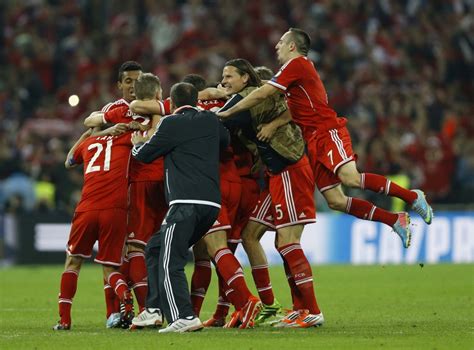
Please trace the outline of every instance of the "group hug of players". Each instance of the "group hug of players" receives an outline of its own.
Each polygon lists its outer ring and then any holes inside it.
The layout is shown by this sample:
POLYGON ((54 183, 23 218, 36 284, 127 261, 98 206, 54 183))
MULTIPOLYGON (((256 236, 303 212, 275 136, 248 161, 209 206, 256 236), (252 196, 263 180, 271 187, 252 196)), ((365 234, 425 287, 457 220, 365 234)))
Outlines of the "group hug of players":
MULTIPOLYGON (((358 172, 345 118, 338 117, 328 104, 325 89, 313 64, 306 56, 310 46, 310 38, 304 31, 291 27, 275 46, 278 60, 283 65, 276 75, 264 67, 254 68, 246 59, 233 59, 224 64, 220 88, 208 88, 203 78, 192 73, 182 80, 193 85, 199 92, 198 108, 214 111, 231 134, 231 146, 221 153, 220 169, 221 209, 217 220, 205 236, 193 246, 194 266, 190 293, 194 313, 198 317, 209 285, 214 264, 219 281, 219 296, 216 309, 211 318, 201 323, 205 327, 248 328, 269 322, 276 327, 308 328, 323 325, 324 317, 316 300, 311 267, 300 245, 304 225, 316 221, 314 194, 315 186, 322 193, 331 208, 363 219, 382 222, 393 228, 406 249, 410 245, 411 237, 409 213, 392 213, 361 199, 345 196, 341 184, 382 193, 402 199, 430 225, 433 213, 422 191, 404 189, 381 175, 358 172), (274 295, 269 275, 267 259, 259 240, 267 230, 275 230, 275 246, 282 258, 293 302, 292 309, 284 311, 274 295), (233 254, 239 242, 243 244, 252 268, 252 276, 259 295, 254 297, 249 289, 240 264, 233 254), (231 304, 235 311, 228 317, 231 304)), ((164 116, 174 114, 169 99, 162 100, 162 89, 158 77, 150 73, 143 73, 139 63, 128 61, 119 68, 118 85, 122 98, 105 106, 85 119, 84 124, 89 128, 73 146, 66 159, 66 168, 84 163, 84 183, 81 199, 75 211, 68 243, 65 269, 62 275, 59 299, 60 322, 53 329, 66 330, 71 328, 71 308, 81 264, 85 258, 91 257, 93 244, 99 241, 99 250, 94 261, 102 264, 104 273, 104 288, 107 308, 107 327, 139 328, 149 326, 161 326, 164 322, 159 303, 153 294, 154 282, 147 278, 146 245, 151 236, 159 230, 168 210, 164 194, 166 183, 162 158, 148 165, 131 158, 131 133, 136 132, 151 136, 164 116), (139 309, 135 316, 131 291, 135 296, 139 309)))

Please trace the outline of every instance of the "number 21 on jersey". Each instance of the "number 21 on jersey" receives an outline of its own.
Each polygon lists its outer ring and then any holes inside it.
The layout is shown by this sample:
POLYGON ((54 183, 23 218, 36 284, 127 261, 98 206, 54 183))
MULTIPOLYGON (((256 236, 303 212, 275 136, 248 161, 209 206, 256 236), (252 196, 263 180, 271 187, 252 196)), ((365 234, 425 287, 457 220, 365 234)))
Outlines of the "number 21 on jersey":
POLYGON ((104 148, 101 143, 94 143, 89 145, 88 148, 89 151, 95 149, 95 153, 91 159, 86 169, 85 174, 86 174, 103 170, 104 171, 110 171, 111 151, 113 140, 108 140, 106 146, 105 151, 105 155, 103 165, 95 165, 95 163, 102 152, 104 148))

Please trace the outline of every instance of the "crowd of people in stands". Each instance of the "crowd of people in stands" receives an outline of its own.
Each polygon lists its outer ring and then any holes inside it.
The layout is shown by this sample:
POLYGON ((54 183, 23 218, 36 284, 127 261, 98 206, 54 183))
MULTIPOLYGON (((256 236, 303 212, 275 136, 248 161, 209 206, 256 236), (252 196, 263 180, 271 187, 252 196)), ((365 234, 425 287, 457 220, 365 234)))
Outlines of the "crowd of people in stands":
POLYGON ((0 7, 0 185, 0 210, 60 210, 72 212, 80 194, 82 175, 79 171, 66 171, 63 161, 71 144, 84 130, 83 119, 116 96, 117 67, 125 60, 134 60, 161 78, 165 97, 170 86, 188 73, 198 73, 215 82, 220 81, 223 64, 230 58, 242 57, 257 65, 279 68, 274 47, 281 34, 293 25, 305 29, 312 38, 310 57, 314 62, 328 91, 330 104, 342 116, 347 117, 359 166, 365 171, 397 176, 414 188, 422 188, 434 204, 469 204, 474 196, 474 117, 473 90, 474 44, 471 33, 474 29, 472 2, 460 0, 404 0, 395 2, 380 0, 278 0, 234 1, 197 0, 167 1, 80 1, 31 0, 20 2, 1 2, 0 7), (78 106, 71 106, 68 99, 72 94, 79 97, 78 106))

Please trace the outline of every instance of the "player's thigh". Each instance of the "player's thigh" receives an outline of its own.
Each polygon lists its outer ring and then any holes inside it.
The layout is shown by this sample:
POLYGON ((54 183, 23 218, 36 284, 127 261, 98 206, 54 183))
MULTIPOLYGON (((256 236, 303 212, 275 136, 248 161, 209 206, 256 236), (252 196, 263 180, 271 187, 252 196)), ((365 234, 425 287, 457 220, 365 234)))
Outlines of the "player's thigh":
POLYGON ((229 243, 241 243, 241 233, 248 221, 257 204, 259 197, 260 193, 260 189, 259 185, 255 179, 251 178, 241 177, 242 185, 242 190, 241 195, 236 214, 235 219, 232 224, 232 228, 229 233, 228 240, 229 243))
POLYGON ((158 231, 165 216, 168 209, 165 201, 163 183, 158 181, 146 181, 144 182, 135 182, 130 184, 130 201, 128 223, 128 242, 144 245, 148 242, 152 234, 158 231))
POLYGON ((343 165, 357 158, 353 151, 351 139, 347 128, 343 127, 342 128, 325 130, 318 132, 316 148, 317 150, 317 160, 323 164, 328 169, 335 174, 337 174, 338 169, 343 165))
POLYGON ((277 229, 286 226, 315 222, 314 184, 313 175, 308 160, 305 156, 297 163, 287 167, 284 171, 277 175, 270 176, 269 188, 272 202, 272 208, 275 225, 277 229))
POLYGON ((127 233, 126 227, 127 213, 126 209, 117 208, 100 211, 99 244, 99 251, 96 257, 95 261, 104 264, 118 266, 122 264, 123 254, 127 233))
POLYGON ((87 258, 91 257, 93 247, 98 238, 99 224, 99 211, 95 210, 94 211, 78 212, 75 213, 72 221, 71 229, 67 245, 67 249, 68 255, 74 256, 78 256, 83 258, 87 258))
POLYGON ((272 197, 269 190, 262 190, 256 205, 249 218, 249 222, 254 222, 259 223, 271 229, 275 229, 273 210, 272 197))

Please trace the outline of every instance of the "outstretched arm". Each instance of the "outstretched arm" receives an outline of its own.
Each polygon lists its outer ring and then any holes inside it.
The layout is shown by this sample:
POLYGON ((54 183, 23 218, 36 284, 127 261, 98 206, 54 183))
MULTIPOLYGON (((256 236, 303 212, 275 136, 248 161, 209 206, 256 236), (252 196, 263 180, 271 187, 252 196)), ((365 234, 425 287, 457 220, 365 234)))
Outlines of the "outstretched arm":
POLYGON ((136 100, 132 101, 130 105, 130 109, 133 113, 140 114, 154 114, 163 115, 163 110, 162 105, 158 101, 154 99, 149 99, 151 100, 136 100))
POLYGON ((270 84, 266 84, 254 90, 242 100, 232 107, 227 110, 222 112, 218 112, 217 115, 222 118, 226 118, 232 115, 242 111, 247 110, 255 106, 264 100, 268 97, 278 92, 279 94, 279 90, 270 84))

